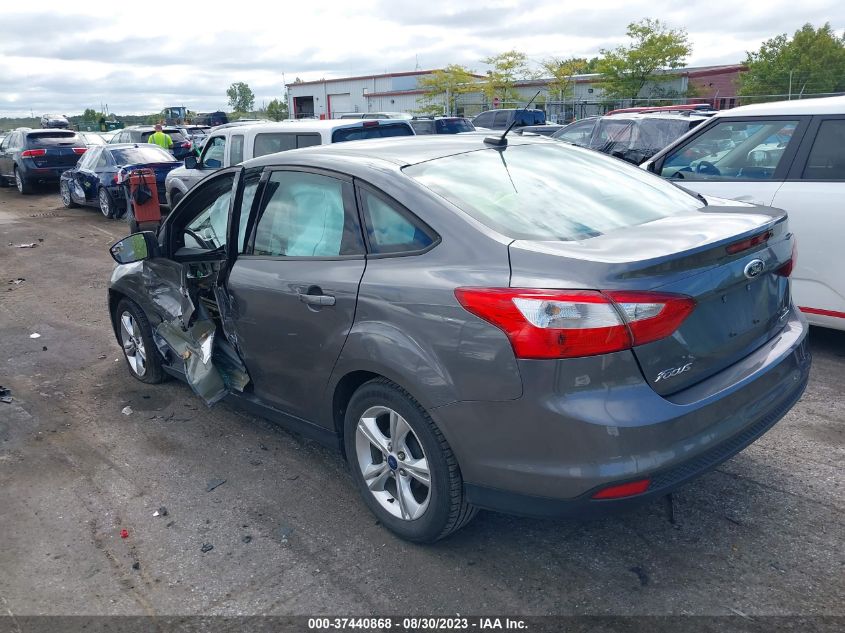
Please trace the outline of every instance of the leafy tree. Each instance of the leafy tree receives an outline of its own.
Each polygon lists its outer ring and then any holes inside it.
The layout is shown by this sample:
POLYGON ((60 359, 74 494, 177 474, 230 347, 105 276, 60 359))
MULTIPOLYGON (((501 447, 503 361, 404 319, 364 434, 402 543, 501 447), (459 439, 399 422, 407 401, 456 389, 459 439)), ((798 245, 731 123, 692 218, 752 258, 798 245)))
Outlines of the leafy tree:
POLYGON ((280 121, 288 118, 288 107, 286 103, 277 99, 273 99, 268 105, 266 109, 266 116, 273 121, 280 121))
POLYGON ((526 54, 512 50, 483 59, 482 62, 492 67, 488 72, 487 77, 481 85, 483 93, 489 102, 498 97, 500 102, 511 101, 519 101, 520 96, 515 84, 518 80, 530 78, 532 75, 528 67, 526 54))
POLYGON ((97 121, 101 115, 91 108, 86 108, 81 118, 86 121, 97 121))
POLYGON ((254 109, 255 96, 253 92, 245 82, 237 82, 230 85, 226 92, 229 100, 228 102, 230 107, 237 112, 250 112, 254 109))
POLYGON ((739 95, 784 95, 790 93, 790 78, 792 95, 811 93, 824 93, 845 91, 845 32, 839 36, 828 23, 817 29, 808 23, 794 33, 791 39, 784 33, 764 42, 757 52, 748 52, 745 62, 749 70, 740 76, 739 95))
POLYGON ((551 77, 548 87, 551 100, 563 100, 571 97, 574 90, 574 76, 584 72, 587 65, 587 60, 575 57, 566 59, 554 58, 548 58, 542 62, 542 66, 546 74, 551 77))
MULTIPOLYGON (((601 49, 601 58, 597 61, 595 70, 603 75, 602 84, 606 96, 613 98, 636 99, 649 81, 654 81, 655 71, 682 67, 691 50, 685 29, 671 29, 664 23, 656 19, 645 19, 629 24, 626 32, 631 41, 629 46, 620 46, 611 50, 601 49)), ((669 79, 668 75, 662 75, 660 79, 669 79)))
POLYGON ((477 89, 475 83, 476 79, 472 71, 461 65, 451 64, 444 69, 435 70, 432 74, 422 77, 418 83, 418 88, 424 91, 422 102, 416 112, 422 114, 454 114, 457 110, 457 100, 459 96, 477 89))

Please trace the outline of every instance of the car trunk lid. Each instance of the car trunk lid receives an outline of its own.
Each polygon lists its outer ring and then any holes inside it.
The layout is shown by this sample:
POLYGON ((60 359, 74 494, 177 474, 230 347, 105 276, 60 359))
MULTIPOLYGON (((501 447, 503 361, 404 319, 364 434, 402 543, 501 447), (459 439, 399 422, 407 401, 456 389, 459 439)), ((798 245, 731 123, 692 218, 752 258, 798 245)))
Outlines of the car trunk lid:
POLYGON ((657 292, 684 295, 696 300, 695 308, 671 336, 632 348, 645 378, 660 395, 668 395, 705 379, 733 364, 770 339, 784 326, 791 302, 788 282, 783 269, 792 257, 793 240, 783 211, 754 207, 738 213, 733 209, 711 206, 700 211, 675 216, 578 241, 558 242, 514 241, 510 246, 512 275, 511 286, 529 288, 568 288, 657 292))
POLYGON ((75 132, 63 130, 42 130, 27 133, 27 149, 32 150, 43 150, 43 154, 39 152, 31 157, 37 168, 65 167, 69 168, 75 166, 86 147, 85 143, 75 132))

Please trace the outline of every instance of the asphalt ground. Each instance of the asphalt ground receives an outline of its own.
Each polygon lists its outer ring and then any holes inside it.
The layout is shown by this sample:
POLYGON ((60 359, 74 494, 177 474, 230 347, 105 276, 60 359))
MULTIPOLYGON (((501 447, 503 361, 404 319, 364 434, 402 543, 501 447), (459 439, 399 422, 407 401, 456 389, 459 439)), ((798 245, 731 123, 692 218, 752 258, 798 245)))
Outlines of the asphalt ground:
POLYGON ((625 515, 588 522, 526 519, 482 511, 466 529, 436 545, 418 546, 401 541, 378 524, 359 499, 341 455, 222 402, 210 410, 180 381, 150 387, 131 378, 112 333, 106 309, 106 285, 112 265, 106 247, 128 232, 125 222, 105 219, 97 209, 64 209, 55 189, 21 197, 13 188, 0 191, 0 383, 11 390, 12 403, 0 403, 0 615, 143 615, 488 614, 721 615, 742 618, 777 615, 845 615, 844 508, 845 332, 812 329, 814 363, 809 387, 800 402, 771 431, 739 455, 675 493, 675 524, 660 501, 625 515), (36 242, 30 250, 6 245, 36 242), (207 491, 213 479, 226 482, 207 491), (167 516, 153 516, 164 505, 167 516))

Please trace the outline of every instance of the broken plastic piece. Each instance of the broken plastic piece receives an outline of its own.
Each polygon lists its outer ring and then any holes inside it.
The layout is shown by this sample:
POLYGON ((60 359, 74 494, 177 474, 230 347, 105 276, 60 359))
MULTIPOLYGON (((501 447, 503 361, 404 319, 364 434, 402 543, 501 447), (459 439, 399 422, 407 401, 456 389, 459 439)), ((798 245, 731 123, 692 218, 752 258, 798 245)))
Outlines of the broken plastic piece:
POLYGON ((208 482, 207 488, 207 492, 212 492, 212 491, 227 482, 225 479, 214 479, 208 482))
POLYGON ((42 336, 38 333, 37 332, 30 334, 30 338, 32 339, 36 339, 41 337, 42 336))
POLYGON ((125 539, 129 537, 129 533, 128 530, 124 529, 123 528, 120 532, 120 537, 123 539, 125 539))
POLYGON ((15 245, 11 243, 8 245, 16 247, 17 248, 34 248, 38 246, 38 244, 36 243, 24 243, 15 245))
POLYGON ((213 550, 214 546, 212 544, 208 543, 204 543, 201 548, 202 553, 206 553, 212 550, 213 550))
POLYGON ((8 283, 16 285, 19 285, 25 282, 25 278, 14 278, 16 279, 9 280, 9 282, 8 283))
POLYGON ((125 406, 121 411, 121 413, 127 416, 131 415, 133 413, 133 409, 129 406, 125 406))

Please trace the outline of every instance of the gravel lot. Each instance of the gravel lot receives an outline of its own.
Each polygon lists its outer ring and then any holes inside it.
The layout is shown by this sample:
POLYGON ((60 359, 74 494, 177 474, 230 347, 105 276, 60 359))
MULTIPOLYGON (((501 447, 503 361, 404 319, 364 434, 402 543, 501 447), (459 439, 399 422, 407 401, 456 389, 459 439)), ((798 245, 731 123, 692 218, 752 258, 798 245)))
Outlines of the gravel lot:
POLYGON ((414 546, 398 540, 379 525, 360 502, 340 455, 222 403, 209 410, 179 381, 151 387, 131 379, 112 334, 105 305, 106 284, 112 264, 106 247, 127 232, 125 223, 107 220, 95 209, 65 210, 52 188, 31 196, 0 188, 0 384, 12 389, 13 403, 0 403, 0 614, 465 614, 558 614, 845 615, 845 548, 843 542, 845 435, 845 333, 813 329, 813 376, 804 398, 775 428, 748 449, 676 494, 676 525, 669 522, 662 501, 630 514, 594 522, 532 520, 482 512, 468 528, 436 546, 414 546), (8 248, 9 243, 37 242, 33 249, 8 248), (212 479, 226 482, 208 493, 212 479), (168 516, 152 516, 161 505, 168 516))

